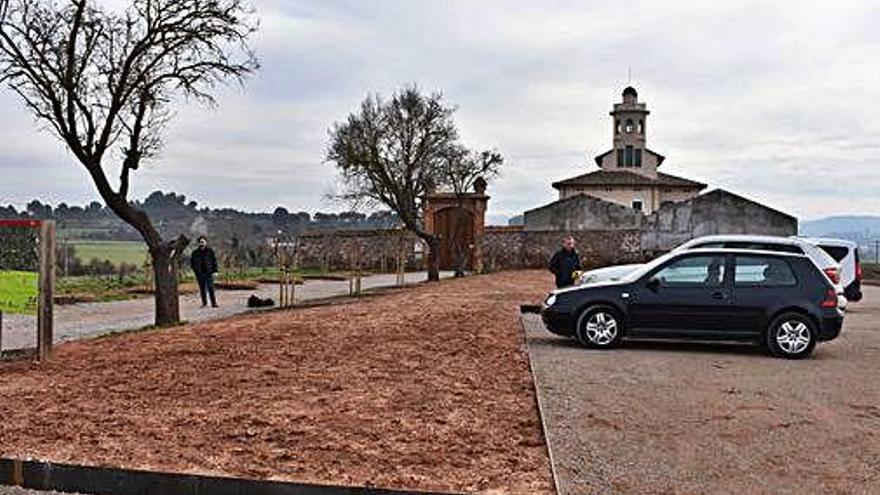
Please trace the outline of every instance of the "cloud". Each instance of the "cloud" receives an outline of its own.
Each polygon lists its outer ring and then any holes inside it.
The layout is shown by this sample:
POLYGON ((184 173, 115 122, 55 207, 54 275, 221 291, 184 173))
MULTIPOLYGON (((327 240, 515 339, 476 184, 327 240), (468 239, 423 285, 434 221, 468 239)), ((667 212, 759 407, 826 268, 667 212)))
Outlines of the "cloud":
MULTIPOLYGON (((252 0, 261 15, 261 31, 254 42, 264 67, 244 88, 223 89, 217 110, 187 105, 170 128, 164 154, 135 178, 134 193, 143 195, 156 188, 179 191, 207 205, 266 210, 280 204, 294 211, 337 208, 323 199, 337 179, 332 166, 323 162, 329 125, 351 113, 368 92, 388 93, 411 81, 428 91, 439 90, 455 106, 463 140, 474 148, 496 148, 507 157, 502 177, 490 186, 492 218, 512 216, 555 199, 550 182, 592 170, 592 157, 611 147, 611 123, 608 114, 632 70, 634 84, 650 108, 649 146, 668 157, 663 170, 723 187, 805 218, 842 213, 871 213, 880 210, 875 166, 880 128, 880 74, 874 61, 880 45, 880 8, 869 2, 843 0, 831 3, 799 2, 570 2, 453 1, 449 2, 252 0)), ((7 91, 0 93, 0 175, 0 203, 23 203, 31 197, 79 202, 95 199, 84 173, 47 133, 42 133, 7 91)))

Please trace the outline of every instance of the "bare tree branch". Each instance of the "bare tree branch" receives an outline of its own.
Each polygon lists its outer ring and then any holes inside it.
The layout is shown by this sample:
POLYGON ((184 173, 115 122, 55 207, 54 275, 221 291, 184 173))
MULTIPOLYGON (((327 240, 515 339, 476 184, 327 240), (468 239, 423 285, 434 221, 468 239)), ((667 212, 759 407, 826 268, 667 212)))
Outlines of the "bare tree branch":
MULTIPOLYGON (((147 216, 128 200, 129 185, 142 160, 153 158, 162 145, 162 132, 171 115, 171 104, 183 96, 214 105, 213 89, 228 81, 241 82, 259 66, 248 41, 257 28, 253 9, 242 0, 133 0, 123 13, 106 12, 92 0, 0 0, 0 83, 5 84, 40 122, 64 143, 88 173, 108 207, 137 230, 148 245, 157 265, 168 267, 167 256, 180 252, 180 239, 164 242, 147 216), (106 174, 113 155, 121 158, 121 172, 115 188, 106 174)), ((157 323, 160 318, 157 293, 157 323)))

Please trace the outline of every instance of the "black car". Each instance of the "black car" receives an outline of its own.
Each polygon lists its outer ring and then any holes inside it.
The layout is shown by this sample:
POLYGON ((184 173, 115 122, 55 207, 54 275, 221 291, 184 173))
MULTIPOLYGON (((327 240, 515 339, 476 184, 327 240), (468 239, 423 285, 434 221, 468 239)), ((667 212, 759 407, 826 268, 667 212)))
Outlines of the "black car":
POLYGON ((583 345, 594 348, 610 348, 619 345, 623 338, 645 338, 752 341, 765 345, 773 355, 793 359, 809 356, 817 342, 832 340, 840 334, 844 313, 839 309, 836 289, 807 256, 795 254, 747 250, 719 249, 701 249, 672 253, 657 259, 618 281, 581 286, 553 291, 541 307, 542 318, 548 330, 559 335, 575 337, 583 345))

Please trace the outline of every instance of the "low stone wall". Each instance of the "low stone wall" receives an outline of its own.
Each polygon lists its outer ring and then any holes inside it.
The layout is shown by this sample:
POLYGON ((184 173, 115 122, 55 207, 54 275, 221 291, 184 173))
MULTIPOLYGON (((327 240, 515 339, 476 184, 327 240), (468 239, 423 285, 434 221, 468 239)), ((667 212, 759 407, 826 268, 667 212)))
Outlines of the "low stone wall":
POLYGON ((345 271, 353 269, 356 252, 360 249, 360 268, 367 271, 392 272, 397 269, 397 258, 402 249, 408 270, 419 269, 423 266, 421 243, 417 237, 407 232, 398 230, 372 230, 350 231, 335 230, 333 231, 314 231, 301 234, 297 239, 299 265, 304 268, 319 268, 329 271, 345 271))
POLYGON ((488 226, 481 240, 481 246, 485 271, 526 268, 546 268, 553 254, 559 249, 563 237, 570 235, 575 236, 584 268, 590 268, 618 264, 644 261, 644 256, 641 249, 641 231, 637 229, 621 230, 587 230, 567 232, 553 231, 527 231, 519 227, 496 227, 488 226))

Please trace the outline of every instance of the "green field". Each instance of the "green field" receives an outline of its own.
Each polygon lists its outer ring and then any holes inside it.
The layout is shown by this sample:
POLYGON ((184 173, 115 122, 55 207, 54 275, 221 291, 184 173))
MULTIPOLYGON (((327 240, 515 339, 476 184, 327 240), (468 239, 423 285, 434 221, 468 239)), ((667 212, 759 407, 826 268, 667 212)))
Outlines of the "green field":
POLYGON ((145 245, 141 242, 129 241, 104 241, 82 240, 72 240, 67 242, 74 247, 76 255, 83 263, 87 263, 93 259, 97 259, 101 261, 109 261, 118 267, 123 263, 132 264, 136 266, 142 266, 147 256, 147 250, 145 245))

